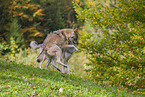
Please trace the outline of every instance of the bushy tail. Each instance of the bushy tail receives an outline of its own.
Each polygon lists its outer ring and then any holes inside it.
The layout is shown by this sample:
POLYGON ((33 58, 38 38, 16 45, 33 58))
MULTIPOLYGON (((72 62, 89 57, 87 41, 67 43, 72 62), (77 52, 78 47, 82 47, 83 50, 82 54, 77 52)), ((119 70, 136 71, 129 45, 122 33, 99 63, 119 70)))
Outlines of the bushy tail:
POLYGON ((35 41, 31 41, 30 46, 33 50, 35 50, 39 48, 42 48, 42 44, 37 45, 39 44, 35 41))

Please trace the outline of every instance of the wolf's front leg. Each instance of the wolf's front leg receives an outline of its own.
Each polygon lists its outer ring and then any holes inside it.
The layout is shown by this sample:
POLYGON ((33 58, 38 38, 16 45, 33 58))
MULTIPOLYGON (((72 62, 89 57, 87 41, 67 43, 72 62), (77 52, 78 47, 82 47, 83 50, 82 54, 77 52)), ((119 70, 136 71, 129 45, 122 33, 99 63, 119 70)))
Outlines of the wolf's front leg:
MULTIPOLYGON (((62 73, 65 73, 65 66, 62 66, 62 73)), ((65 58, 62 57, 62 62, 65 63, 64 60, 65 62, 65 58)))
POLYGON ((65 45, 61 48, 75 48, 76 51, 80 51, 73 45, 65 45))
POLYGON ((70 74, 70 70, 69 65, 67 60, 65 63, 67 66, 69 76, 70 74))

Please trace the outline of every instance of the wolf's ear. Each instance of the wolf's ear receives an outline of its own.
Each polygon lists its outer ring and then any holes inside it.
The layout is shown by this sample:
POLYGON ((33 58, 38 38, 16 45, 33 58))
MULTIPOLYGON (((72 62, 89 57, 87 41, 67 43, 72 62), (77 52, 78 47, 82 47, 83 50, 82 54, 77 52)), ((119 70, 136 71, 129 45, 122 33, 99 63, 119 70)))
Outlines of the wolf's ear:
POLYGON ((78 28, 76 28, 75 27, 74 32, 77 32, 78 30, 78 28))

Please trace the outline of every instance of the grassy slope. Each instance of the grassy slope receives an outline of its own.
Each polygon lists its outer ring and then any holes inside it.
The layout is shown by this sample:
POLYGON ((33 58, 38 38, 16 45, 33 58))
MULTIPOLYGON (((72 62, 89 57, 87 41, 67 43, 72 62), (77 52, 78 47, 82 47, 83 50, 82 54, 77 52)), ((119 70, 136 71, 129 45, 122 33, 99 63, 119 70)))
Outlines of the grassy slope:
POLYGON ((132 94, 131 92, 127 92, 125 89, 119 90, 116 88, 105 86, 107 87, 99 85, 92 81, 85 80, 74 75, 68 75, 62 76, 62 74, 58 72, 54 71, 50 71, 50 72, 44 69, 42 70, 38 68, 33 67, 33 66, 17 64, 13 62, 7 62, 0 60, 0 97, 7 96, 17 97, 32 96, 38 96, 45 97, 50 96, 55 97, 53 96, 62 97, 85 97, 106 97, 106 96, 120 97, 124 96, 125 97, 144 97, 138 94, 132 94), (60 89, 64 90, 61 93, 60 89))

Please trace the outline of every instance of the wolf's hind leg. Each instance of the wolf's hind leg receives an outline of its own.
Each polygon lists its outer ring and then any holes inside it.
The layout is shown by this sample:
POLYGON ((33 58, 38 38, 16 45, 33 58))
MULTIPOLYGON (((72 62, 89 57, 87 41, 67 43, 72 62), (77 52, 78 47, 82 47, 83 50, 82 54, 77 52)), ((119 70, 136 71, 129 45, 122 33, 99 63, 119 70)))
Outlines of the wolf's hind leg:
POLYGON ((61 70, 56 66, 54 60, 55 62, 55 58, 52 58, 51 63, 57 70, 61 72, 61 70))
POLYGON ((55 48, 55 53, 57 60, 55 61, 63 66, 67 67, 67 65, 65 65, 65 64, 61 62, 62 53, 61 49, 57 46, 55 48))
POLYGON ((61 50, 59 51, 57 51, 56 54, 57 59, 56 62, 66 67, 68 66, 66 65, 60 61, 61 59, 61 50))
POLYGON ((50 63, 51 62, 49 58, 48 57, 48 62, 46 63, 46 67, 49 72, 48 66, 50 63))
POLYGON ((46 55, 43 55, 42 60, 39 65, 39 68, 42 69, 42 64, 45 60, 47 58, 46 55))

